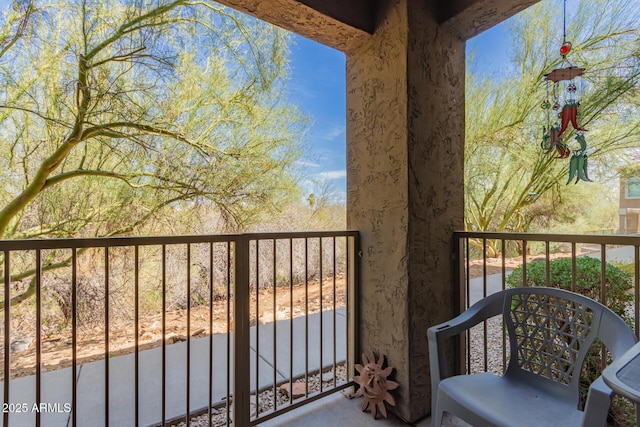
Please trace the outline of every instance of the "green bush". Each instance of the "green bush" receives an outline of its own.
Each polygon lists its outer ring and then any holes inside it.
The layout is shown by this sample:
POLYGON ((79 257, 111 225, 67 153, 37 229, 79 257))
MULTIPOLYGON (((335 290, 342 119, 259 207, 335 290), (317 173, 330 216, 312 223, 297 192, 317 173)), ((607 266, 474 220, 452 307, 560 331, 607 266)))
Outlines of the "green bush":
MULTIPOLYGON (((605 263, 605 282, 606 300, 605 305, 631 325, 634 321, 626 309, 633 300, 633 295, 631 291, 633 284, 631 275, 611 263, 605 263)), ((576 292, 600 302, 601 272, 601 261, 595 258, 585 257, 578 257, 576 261, 576 292)), ((507 287, 534 286, 546 286, 546 263, 542 261, 535 261, 527 264, 526 275, 526 284, 523 284, 523 274, 522 267, 517 268, 506 278, 507 287)), ((567 290, 571 290, 572 274, 572 258, 561 258, 549 262, 550 280, 548 286, 567 290)))

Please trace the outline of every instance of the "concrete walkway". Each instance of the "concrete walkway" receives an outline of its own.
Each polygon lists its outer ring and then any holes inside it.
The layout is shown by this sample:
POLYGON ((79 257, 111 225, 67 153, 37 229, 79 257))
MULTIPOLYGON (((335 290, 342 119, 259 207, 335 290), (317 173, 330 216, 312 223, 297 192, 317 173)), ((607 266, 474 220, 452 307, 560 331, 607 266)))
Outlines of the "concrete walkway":
MULTIPOLYGON (((607 262, 633 263, 635 256, 635 247, 631 246, 624 246, 622 247, 607 249, 605 252, 605 258, 607 262)), ((601 254, 598 250, 597 252, 590 253, 584 256, 600 259, 601 254)))
MULTIPOLYGON (((293 354, 293 378, 304 375, 307 358, 310 372, 317 371, 320 365, 320 319, 323 326, 323 366, 333 366, 333 340, 334 318, 333 311, 308 315, 308 357, 305 348, 305 317, 293 319, 293 340, 290 331, 290 320, 251 327, 250 369, 251 390, 272 386, 275 372, 276 381, 281 382, 291 377, 291 354, 293 354), (256 353, 256 334, 260 337, 256 353), (291 353, 291 342, 295 345, 291 353)), ((79 366, 75 377, 70 367, 42 374, 42 402, 48 404, 40 410, 42 427, 71 426, 72 380, 77 380, 77 426, 105 427, 105 361, 101 360, 79 366)), ((134 354, 109 358, 109 426, 123 427, 135 425, 135 388, 134 354)), ((162 358, 161 347, 139 352, 139 381, 140 395, 139 408, 140 426, 160 424, 162 416, 162 358)), ((187 341, 166 346, 166 419, 173 419, 186 414, 187 341)), ((190 388, 190 410, 194 411, 208 407, 209 381, 209 338, 191 339, 190 388)), ((33 427, 35 423, 35 375, 10 381, 9 427, 33 427)), ((213 335, 213 403, 226 399, 227 369, 227 354, 231 354, 231 373, 233 369, 232 350, 227 351, 227 334, 213 335)), ((346 321, 344 308, 336 311, 336 362, 346 361, 346 321)), ((0 402, 3 401, 3 384, 0 382, 0 402)))

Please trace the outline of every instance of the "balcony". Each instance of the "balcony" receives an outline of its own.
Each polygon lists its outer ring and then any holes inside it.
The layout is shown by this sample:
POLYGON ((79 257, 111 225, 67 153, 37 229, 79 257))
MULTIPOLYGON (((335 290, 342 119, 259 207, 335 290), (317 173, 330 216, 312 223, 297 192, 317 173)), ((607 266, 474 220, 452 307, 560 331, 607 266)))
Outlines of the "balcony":
MULTIPOLYGON (((358 343, 359 233, 347 232, 283 233, 166 237, 1 241, 3 315, 1 361, 3 412, 2 425, 120 425, 266 425, 405 425, 396 417, 376 421, 360 411, 360 401, 343 398, 352 391, 354 364, 360 361, 358 343), (52 307, 61 310, 64 321, 51 330, 52 307), (17 304, 11 305, 33 289, 33 296, 17 304)), ((542 266, 544 285, 554 285, 554 259, 565 258, 570 266, 569 288, 580 292, 580 258, 596 259, 601 268, 595 280, 597 291, 587 296, 613 304, 611 283, 607 275, 613 262, 631 272, 624 312, 639 331, 640 241, 637 237, 604 235, 557 235, 456 232, 452 251, 457 263, 457 277, 452 285, 460 312, 479 299, 508 286, 509 276, 515 267, 526 284, 533 274, 534 262, 542 266)), ((458 341, 458 369, 463 372, 502 371, 507 357, 500 325, 489 322, 458 341)), ((458 420, 447 420, 449 426, 464 425, 458 420)), ((429 418, 416 425, 429 426, 429 418)))
POLYGON ((2 375, 3 425, 119 425, 171 425, 200 418, 213 420, 212 425, 255 425, 320 398, 351 387, 356 348, 355 321, 357 313, 357 232, 321 232, 167 237, 1 241, 3 290, 2 375), (52 317, 58 320, 58 327, 51 329, 52 317))

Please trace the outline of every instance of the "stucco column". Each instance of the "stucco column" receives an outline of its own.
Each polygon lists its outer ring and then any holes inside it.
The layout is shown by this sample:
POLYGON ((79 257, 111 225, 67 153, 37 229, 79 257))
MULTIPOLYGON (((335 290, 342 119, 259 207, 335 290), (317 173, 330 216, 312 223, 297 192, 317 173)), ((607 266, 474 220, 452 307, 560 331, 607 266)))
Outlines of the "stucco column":
POLYGON ((451 231, 463 228, 464 75, 464 42, 438 25, 430 3, 407 0, 382 0, 375 34, 363 44, 347 52, 347 205, 348 226, 361 232, 362 251, 360 301, 361 308, 360 341, 362 350, 386 354, 390 365, 397 369, 395 378, 399 383, 396 412, 403 419, 413 422, 429 414, 431 397, 426 330, 430 326, 449 319, 454 313, 451 249, 451 231))

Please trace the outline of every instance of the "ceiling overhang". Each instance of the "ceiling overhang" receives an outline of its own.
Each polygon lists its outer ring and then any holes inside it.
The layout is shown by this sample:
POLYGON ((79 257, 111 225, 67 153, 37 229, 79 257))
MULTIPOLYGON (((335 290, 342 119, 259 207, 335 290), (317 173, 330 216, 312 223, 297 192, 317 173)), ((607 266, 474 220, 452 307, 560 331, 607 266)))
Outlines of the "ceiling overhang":
POLYGON ((253 16, 339 50, 347 51, 352 47, 357 45, 374 33, 377 0, 352 0, 348 1, 330 0, 216 0, 217 2, 253 16))
MULTIPOLYGON (((385 0, 216 0, 220 3, 342 51, 347 51, 375 32, 378 16, 380 2, 385 0)), ((408 1, 430 1, 440 24, 461 39, 466 40, 488 29, 539 1, 540 0, 404 0, 408 1)))
POLYGON ((441 25, 462 39, 467 40, 496 25, 539 1, 540 0, 452 0, 444 1, 432 0, 435 2, 438 19, 441 25))

